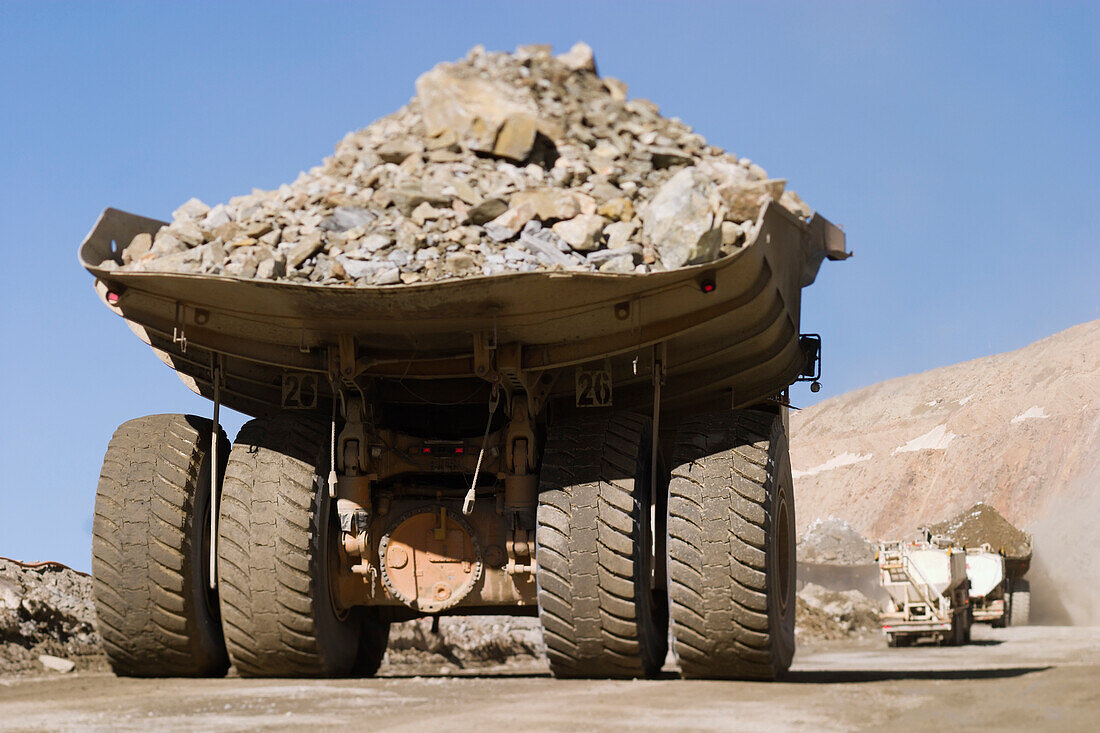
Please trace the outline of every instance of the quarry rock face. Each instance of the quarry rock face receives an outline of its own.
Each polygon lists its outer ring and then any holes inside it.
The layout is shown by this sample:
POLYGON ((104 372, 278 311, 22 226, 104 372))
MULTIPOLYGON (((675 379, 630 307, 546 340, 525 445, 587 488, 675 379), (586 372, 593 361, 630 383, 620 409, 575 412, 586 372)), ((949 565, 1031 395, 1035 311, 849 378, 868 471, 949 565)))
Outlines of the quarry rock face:
POLYGON ((173 211, 173 221, 153 235, 139 234, 125 247, 120 260, 102 263, 108 269, 196 274, 337 286, 380 286, 549 270, 639 275, 708 262, 736 252, 753 237, 762 206, 773 200, 805 220, 814 214, 780 179, 771 179, 758 164, 717 149, 680 120, 661 116, 655 103, 629 98, 623 81, 598 76, 592 49, 581 43, 555 57, 548 46, 522 46, 513 53, 489 53, 479 46, 458 62, 439 64, 416 79, 416 94, 405 107, 345 137, 323 163, 272 191, 257 190, 212 207, 194 198, 173 211))

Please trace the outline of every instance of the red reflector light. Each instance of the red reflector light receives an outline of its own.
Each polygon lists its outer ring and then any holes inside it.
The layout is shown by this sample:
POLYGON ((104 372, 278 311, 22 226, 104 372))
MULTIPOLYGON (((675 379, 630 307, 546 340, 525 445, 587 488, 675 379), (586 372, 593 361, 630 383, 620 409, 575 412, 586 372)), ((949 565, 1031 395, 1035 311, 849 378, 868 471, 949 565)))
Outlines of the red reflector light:
POLYGON ((117 293, 109 291, 106 296, 108 302, 112 304, 116 304, 120 299, 120 295, 117 293))
POLYGON ((433 451, 430 447, 426 446, 422 448, 422 452, 425 454, 429 454, 433 451))
POLYGON ((454 451, 456 455, 464 454, 464 448, 462 447, 456 447, 454 451))
POLYGON ((716 288, 716 284, 713 280, 707 279, 700 282, 700 288, 703 293, 708 293, 713 292, 716 288))

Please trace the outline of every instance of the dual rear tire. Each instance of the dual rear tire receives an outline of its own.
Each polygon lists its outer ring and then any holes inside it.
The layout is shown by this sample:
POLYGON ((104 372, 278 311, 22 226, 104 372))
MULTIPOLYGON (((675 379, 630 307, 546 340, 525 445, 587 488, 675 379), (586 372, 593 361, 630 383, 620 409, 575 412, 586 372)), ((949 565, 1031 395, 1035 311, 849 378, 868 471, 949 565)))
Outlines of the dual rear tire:
POLYGON ((667 612, 663 589, 656 587, 650 424, 647 418, 621 413, 574 420, 551 429, 543 455, 536 534, 538 596, 541 623, 551 669, 556 677, 632 678, 654 676, 660 669, 667 653, 667 612))
MULTIPOLYGON (((229 667, 216 597, 209 584, 209 518, 211 421, 192 416, 154 415, 128 421, 117 429, 110 442, 99 478, 93 522, 93 590, 99 630, 111 668, 119 675, 147 677, 180 676, 186 677, 219 676, 229 667)), ((229 453, 227 439, 219 432, 222 458, 229 453)), ((219 461, 218 472, 224 472, 224 461, 219 461)))
POLYGON ((339 532, 334 506, 323 478, 328 472, 326 430, 318 423, 281 416, 250 421, 242 428, 230 455, 222 491, 218 551, 220 605, 229 657, 241 676, 329 677, 374 674, 382 662, 390 626, 365 608, 337 609, 334 589, 339 532))
POLYGON ((786 433, 781 416, 762 410, 721 411, 685 421, 678 432, 669 492, 668 567, 673 647, 684 678, 775 680, 787 672, 794 654, 795 588, 795 523, 793 489, 786 433))
POLYGON ((335 514, 321 477, 328 473, 323 425, 284 417, 254 420, 245 425, 231 451, 223 434, 219 436, 222 482, 217 550, 218 590, 209 588, 210 421, 192 416, 160 415, 131 420, 118 428, 108 448, 99 482, 93 527, 93 584, 99 627, 109 661, 116 674, 127 676, 222 676, 231 662, 242 676, 324 677, 374 674, 385 653, 390 625, 365 608, 337 611, 332 592, 335 514))
MULTIPOLYGON (((718 412, 688 420, 679 430, 667 496, 667 591, 659 582, 665 555, 654 540, 657 506, 651 491, 651 433, 648 419, 626 414, 596 415, 551 427, 544 453, 538 515, 538 571, 540 614, 552 671, 558 677, 640 677, 656 675, 664 661, 670 611, 674 652, 684 677, 767 680, 780 678, 789 668, 794 652, 795 575, 794 502, 786 433, 781 416, 772 412, 745 410, 718 412)), ((658 476, 658 496, 665 494, 667 478, 658 476)))

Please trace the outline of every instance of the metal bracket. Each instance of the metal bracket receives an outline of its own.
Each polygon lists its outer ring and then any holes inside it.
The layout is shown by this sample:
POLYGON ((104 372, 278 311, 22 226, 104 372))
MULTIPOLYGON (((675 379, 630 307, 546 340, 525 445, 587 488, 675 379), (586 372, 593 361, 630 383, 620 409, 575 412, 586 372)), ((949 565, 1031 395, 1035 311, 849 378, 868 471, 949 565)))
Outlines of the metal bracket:
POLYGON ((354 336, 347 334, 340 334, 338 337, 338 364, 340 376, 345 379, 353 379, 356 375, 356 342, 354 336))

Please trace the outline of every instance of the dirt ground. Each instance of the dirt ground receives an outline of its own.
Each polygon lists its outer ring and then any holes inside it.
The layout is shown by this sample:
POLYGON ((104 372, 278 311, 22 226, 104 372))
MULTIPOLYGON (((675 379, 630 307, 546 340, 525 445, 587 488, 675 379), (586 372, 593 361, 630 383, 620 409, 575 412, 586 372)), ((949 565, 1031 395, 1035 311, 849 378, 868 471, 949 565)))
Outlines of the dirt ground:
POLYGON ((464 730, 504 724, 542 730, 706 730, 831 731, 900 729, 927 730, 948 725, 953 729, 1044 730, 1091 730, 1100 712, 1100 628, 1026 627, 995 630, 978 625, 974 645, 958 648, 921 647, 889 650, 881 639, 822 643, 800 649, 788 681, 779 684, 679 681, 671 665, 662 679, 643 681, 555 681, 538 662, 456 674, 438 666, 367 680, 124 680, 102 672, 0 679, 0 730, 144 730, 223 731, 364 726, 373 730, 416 731, 450 728, 464 730))

